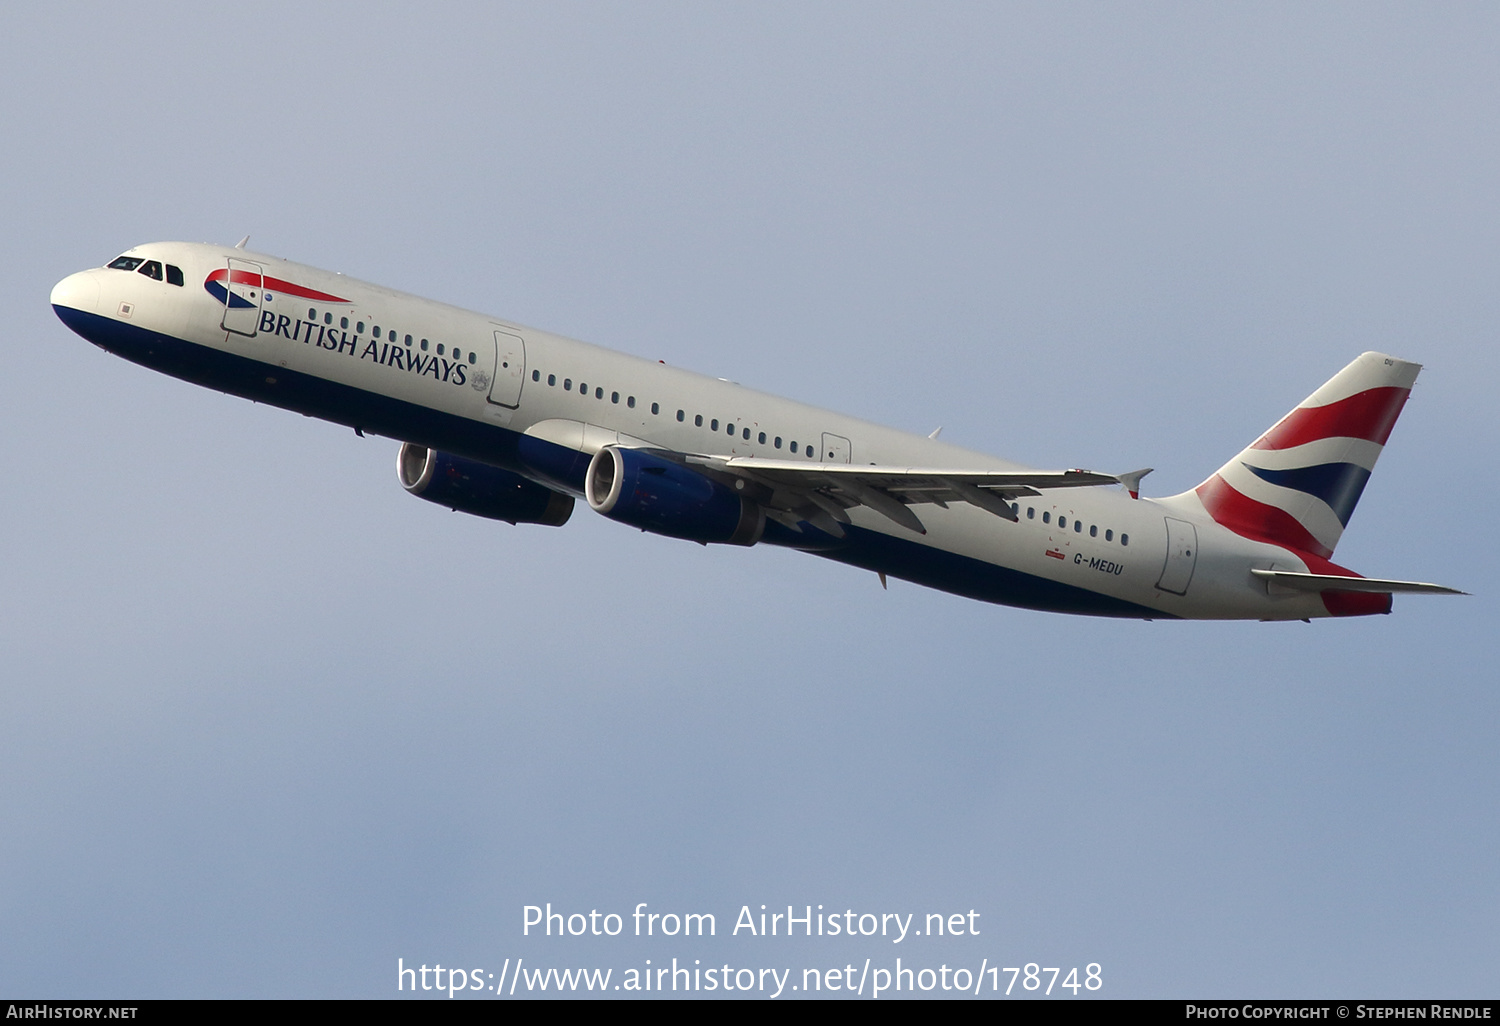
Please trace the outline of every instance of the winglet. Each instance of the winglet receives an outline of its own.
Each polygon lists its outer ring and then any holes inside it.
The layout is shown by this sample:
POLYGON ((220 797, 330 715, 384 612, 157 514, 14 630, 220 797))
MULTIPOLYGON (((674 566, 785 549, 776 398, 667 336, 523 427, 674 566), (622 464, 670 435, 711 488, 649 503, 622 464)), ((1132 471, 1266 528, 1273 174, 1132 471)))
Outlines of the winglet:
POLYGON ((1138 499, 1141 479, 1152 472, 1155 468, 1145 468, 1116 476, 1119 482, 1125 487, 1132 499, 1138 499))

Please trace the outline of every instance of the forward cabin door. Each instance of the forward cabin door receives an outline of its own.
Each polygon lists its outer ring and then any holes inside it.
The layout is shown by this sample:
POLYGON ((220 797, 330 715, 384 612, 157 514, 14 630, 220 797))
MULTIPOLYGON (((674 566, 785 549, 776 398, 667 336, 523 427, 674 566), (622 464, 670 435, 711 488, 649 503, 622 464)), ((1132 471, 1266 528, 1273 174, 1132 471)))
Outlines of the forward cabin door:
POLYGON ((488 399, 491 404, 513 409, 518 407, 524 380, 526 357, 524 340, 518 336, 505 331, 495 330, 494 335, 496 346, 496 355, 493 378, 488 399))
POLYGON ((230 332, 250 337, 256 336, 260 319, 263 291, 261 265, 229 257, 227 264, 225 307, 221 327, 230 332))
POLYGON ((819 462, 847 464, 851 462, 852 454, 852 447, 848 438, 825 432, 822 436, 823 449, 819 454, 819 462))
POLYGON ((1184 596, 1194 573, 1198 548, 1195 527, 1190 523, 1172 518, 1165 518, 1167 533, 1167 553, 1162 575, 1156 586, 1162 590, 1184 596))

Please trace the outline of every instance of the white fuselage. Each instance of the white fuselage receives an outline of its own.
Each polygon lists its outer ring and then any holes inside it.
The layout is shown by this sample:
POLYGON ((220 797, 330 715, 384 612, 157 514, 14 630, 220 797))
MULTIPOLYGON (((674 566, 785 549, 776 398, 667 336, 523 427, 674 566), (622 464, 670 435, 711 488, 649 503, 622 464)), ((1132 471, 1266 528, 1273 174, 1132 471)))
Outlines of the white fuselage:
MULTIPOLYGON (((212 245, 165 243, 137 247, 128 254, 181 267, 184 286, 123 270, 95 269, 68 277, 54 291, 53 302, 68 325, 113 353, 197 383, 517 471, 557 490, 581 496, 587 458, 605 444, 646 444, 680 453, 820 462, 1019 471, 1028 467, 672 367, 260 254, 212 245), (524 435, 579 454, 542 467, 517 460, 515 442, 524 435), (260 289, 234 285, 235 266, 266 276, 260 289), (207 282, 216 272, 240 305, 217 298, 207 282)), ((765 538, 955 593, 1028 607, 1121 616, 1203 618, 1297 619, 1329 615, 1316 594, 1276 592, 1250 575, 1251 568, 1306 569, 1291 551, 1235 535, 1208 517, 1192 492, 1165 500, 1133 499, 1121 489, 1092 487, 1055 490, 1017 499, 1017 523, 964 503, 919 507, 928 534, 919 537, 868 507, 850 508, 851 537, 838 540, 810 531, 806 545, 790 530, 765 538)))

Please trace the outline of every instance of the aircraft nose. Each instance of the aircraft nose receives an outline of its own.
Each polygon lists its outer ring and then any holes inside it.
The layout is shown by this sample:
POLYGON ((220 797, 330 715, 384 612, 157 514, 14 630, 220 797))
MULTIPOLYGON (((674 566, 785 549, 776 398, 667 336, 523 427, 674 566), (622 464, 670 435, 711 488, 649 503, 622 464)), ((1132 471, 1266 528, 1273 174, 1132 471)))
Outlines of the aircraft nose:
POLYGON ((96 313, 100 298, 100 285, 93 271, 84 271, 69 275, 56 284, 51 293, 50 301, 54 308, 66 308, 92 313, 96 313))

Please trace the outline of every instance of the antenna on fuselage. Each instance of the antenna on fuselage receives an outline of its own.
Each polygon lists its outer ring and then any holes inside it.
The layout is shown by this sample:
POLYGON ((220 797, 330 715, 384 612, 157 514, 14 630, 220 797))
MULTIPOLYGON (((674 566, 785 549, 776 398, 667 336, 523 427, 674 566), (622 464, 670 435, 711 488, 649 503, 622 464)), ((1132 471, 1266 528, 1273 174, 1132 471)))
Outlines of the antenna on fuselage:
POLYGON ((928 435, 929 439, 937 439, 944 427, 940 426, 933 431, 928 435))
POLYGON ((250 237, 248 234, 235 244, 234 248, 241 250, 245 249, 250 237))

